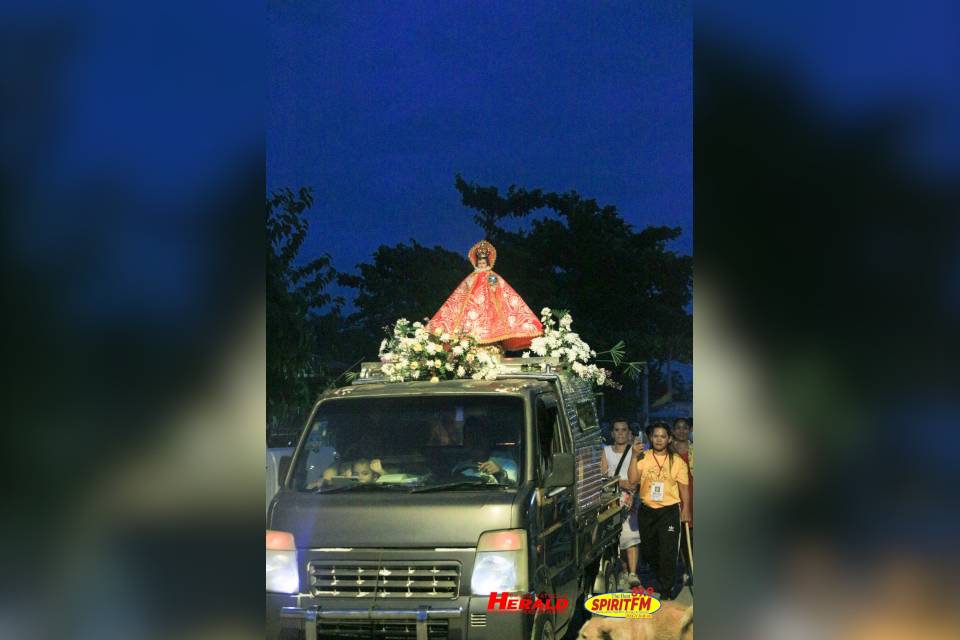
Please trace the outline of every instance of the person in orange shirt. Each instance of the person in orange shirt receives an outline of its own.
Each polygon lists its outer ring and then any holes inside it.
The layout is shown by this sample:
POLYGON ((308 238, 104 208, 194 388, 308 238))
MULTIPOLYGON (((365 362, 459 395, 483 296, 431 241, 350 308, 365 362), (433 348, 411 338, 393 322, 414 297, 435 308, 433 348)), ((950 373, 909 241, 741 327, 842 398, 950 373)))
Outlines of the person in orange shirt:
POLYGON ((641 554, 653 569, 659 584, 659 599, 670 601, 674 596, 681 527, 681 522, 689 522, 691 518, 690 511, 689 470, 683 458, 668 449, 671 439, 669 425, 659 422, 649 426, 646 432, 652 448, 645 453, 640 445, 634 444, 633 462, 629 469, 629 482, 639 486, 640 504, 638 518, 641 543, 641 554))

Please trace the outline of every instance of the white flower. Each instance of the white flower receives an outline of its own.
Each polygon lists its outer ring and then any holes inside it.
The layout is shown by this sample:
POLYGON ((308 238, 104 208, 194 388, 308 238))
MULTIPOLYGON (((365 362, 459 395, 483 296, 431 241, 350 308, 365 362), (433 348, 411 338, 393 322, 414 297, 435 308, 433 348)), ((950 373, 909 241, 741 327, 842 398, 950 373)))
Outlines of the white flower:
POLYGON ((433 362, 433 366, 436 368, 440 368, 442 365, 442 363, 440 359, 435 359, 433 362))
POLYGON ((444 366, 447 371, 454 371, 454 367, 455 368, 453 363, 447 362, 444 366))
POLYGON ((497 379, 497 372, 495 369, 491 369, 491 370, 487 372, 485 376, 484 376, 486 380, 493 380, 497 379))
POLYGON ((483 377, 481 373, 480 372, 476 372, 471 375, 471 378, 475 380, 479 380, 483 377))
POLYGON ((423 326, 421 322, 417 321, 415 321, 412 325, 414 329, 420 328, 423 326))
POLYGON ((416 342, 412 345, 412 349, 416 352, 420 352, 423 350, 423 346, 420 343, 416 342))
POLYGON ((547 348, 547 339, 543 337, 536 337, 531 342, 531 351, 535 354, 539 356, 545 355, 547 348))
POLYGON ((450 342, 451 338, 450 334, 445 332, 443 332, 439 339, 443 342, 450 342))
POLYGON ((456 373, 457 376, 463 378, 466 374, 466 370, 462 365, 457 368, 456 373))
POLYGON ((559 323, 561 327, 568 328, 572 325, 572 317, 570 314, 566 314, 560 318, 559 323))
POLYGON ((452 352, 455 356, 459 356, 463 354, 464 352, 464 347, 460 346, 461 345, 457 345, 452 348, 452 352))
POLYGON ((459 342, 460 346, 464 349, 466 349, 470 346, 469 340, 465 339, 461 339, 460 344, 459 342))
POLYGON ((522 354, 522 358, 529 358, 531 354, 530 355, 530 351, 524 351, 522 354))
POLYGON ((543 307, 541 311, 541 316, 549 316, 552 314, 552 310, 548 307, 543 307))
POLYGON ((428 343, 427 343, 425 348, 426 352, 430 355, 434 355, 437 351, 437 345, 434 343, 430 342, 428 343))

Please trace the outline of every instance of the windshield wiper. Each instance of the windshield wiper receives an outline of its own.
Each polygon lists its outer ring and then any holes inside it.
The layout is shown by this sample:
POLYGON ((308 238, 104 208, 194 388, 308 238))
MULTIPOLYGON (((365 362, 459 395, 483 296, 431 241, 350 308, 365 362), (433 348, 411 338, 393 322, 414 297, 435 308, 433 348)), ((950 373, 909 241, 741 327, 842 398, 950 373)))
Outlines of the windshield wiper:
POLYGON ((360 488, 364 488, 368 490, 375 489, 405 489, 407 485, 399 483, 374 483, 355 483, 342 485, 335 487, 318 489, 315 493, 325 494, 332 493, 350 491, 360 488))
POLYGON ((436 491, 455 490, 482 487, 489 488, 506 488, 508 485, 503 485, 485 482, 487 481, 461 481, 443 484, 424 486, 418 487, 410 490, 410 493, 431 492, 436 491))

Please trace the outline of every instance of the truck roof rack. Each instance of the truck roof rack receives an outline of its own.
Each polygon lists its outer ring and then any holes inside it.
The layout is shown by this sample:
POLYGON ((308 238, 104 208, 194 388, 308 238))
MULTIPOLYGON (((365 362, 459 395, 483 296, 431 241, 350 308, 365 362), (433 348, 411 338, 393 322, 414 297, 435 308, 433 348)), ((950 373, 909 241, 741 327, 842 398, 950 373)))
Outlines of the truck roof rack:
MULTIPOLYGON (((569 364, 561 362, 559 358, 549 357, 507 357, 501 359, 500 365, 503 370, 502 376, 512 376, 528 374, 541 376, 545 374, 565 372, 569 370, 569 364)), ((382 362, 363 362, 358 376, 351 382, 355 385, 386 382, 388 380, 381 370, 382 362)))

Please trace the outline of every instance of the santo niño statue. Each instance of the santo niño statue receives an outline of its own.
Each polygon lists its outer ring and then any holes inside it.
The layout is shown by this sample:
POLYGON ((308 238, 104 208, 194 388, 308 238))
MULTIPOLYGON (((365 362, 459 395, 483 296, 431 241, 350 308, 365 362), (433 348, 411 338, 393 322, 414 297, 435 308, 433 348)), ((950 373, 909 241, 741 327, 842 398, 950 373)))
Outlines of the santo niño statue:
POLYGON ((485 239, 472 246, 467 255, 475 270, 464 279, 429 322, 429 329, 440 328, 450 333, 469 333, 482 345, 498 345, 507 350, 520 350, 528 348, 532 338, 542 335, 542 325, 538 318, 509 284, 492 269, 497 257, 496 249, 485 239))

